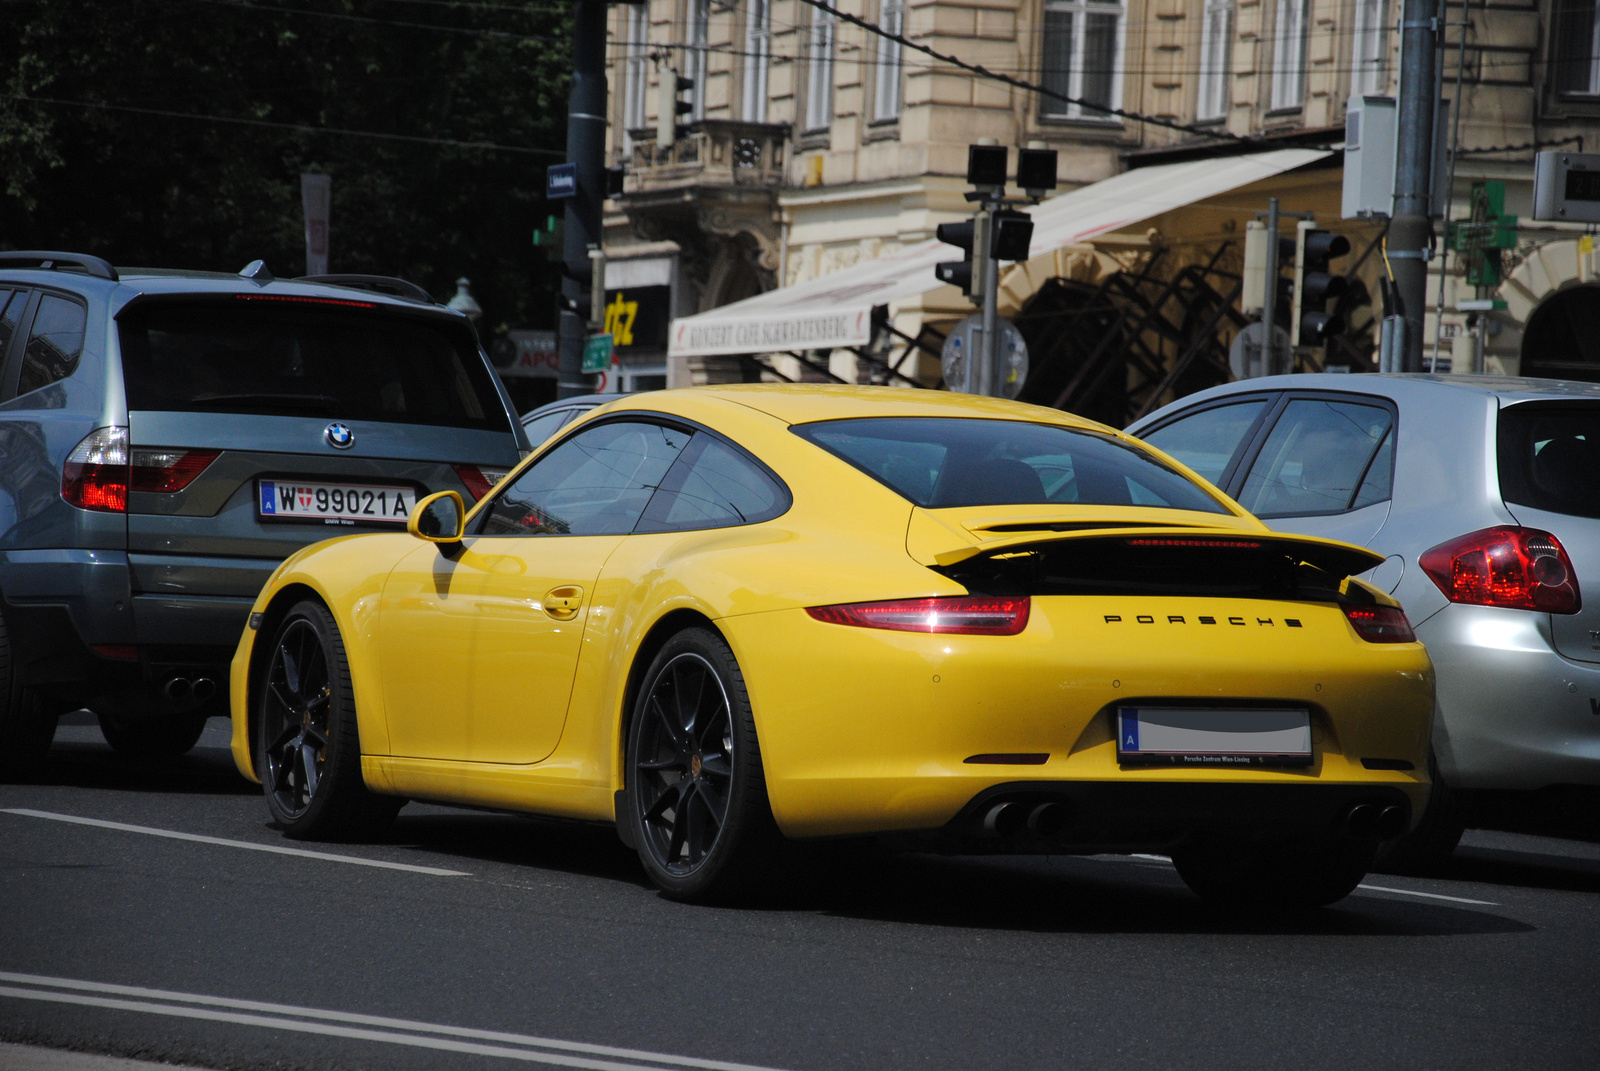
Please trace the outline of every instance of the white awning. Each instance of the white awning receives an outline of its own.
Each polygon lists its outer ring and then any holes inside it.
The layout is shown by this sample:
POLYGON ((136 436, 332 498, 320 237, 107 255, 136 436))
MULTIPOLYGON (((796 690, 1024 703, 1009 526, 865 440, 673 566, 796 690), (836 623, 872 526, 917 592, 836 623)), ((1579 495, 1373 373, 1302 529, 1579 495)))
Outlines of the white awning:
MULTIPOLYGON (((787 288, 782 288, 694 316, 674 320, 669 335, 670 356, 699 356, 838 348, 865 345, 871 340, 871 310, 945 286, 934 275, 934 265, 958 255, 952 246, 932 240, 787 288)), ((1129 227, 1163 213, 1309 164, 1330 155, 1325 150, 1283 149, 1263 153, 1152 166, 1133 170, 1052 198, 1030 210, 1035 222, 1031 251, 1035 256, 1129 227)))

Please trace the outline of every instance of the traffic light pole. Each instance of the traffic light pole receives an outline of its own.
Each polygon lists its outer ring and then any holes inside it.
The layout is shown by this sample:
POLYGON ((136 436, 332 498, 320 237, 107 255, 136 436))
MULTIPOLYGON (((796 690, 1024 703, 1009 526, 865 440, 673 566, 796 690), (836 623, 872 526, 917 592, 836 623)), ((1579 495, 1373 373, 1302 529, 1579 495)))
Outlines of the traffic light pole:
POLYGON ((1437 20, 1434 16, 1436 0, 1404 0, 1401 24, 1401 58, 1393 213, 1387 236, 1387 254, 1406 321, 1402 372, 1423 371, 1423 331, 1426 301, 1427 259, 1431 252, 1433 230, 1429 212, 1436 104, 1435 75, 1437 20))
POLYGON ((604 144, 606 126, 607 86, 604 67, 607 7, 604 0, 577 0, 574 7, 574 68, 569 98, 567 158, 577 169, 577 193, 566 200, 563 245, 562 307, 558 323, 558 398, 566 398, 591 392, 590 380, 582 371, 582 356, 587 324, 578 309, 589 300, 593 281, 590 249, 601 247, 602 205, 605 194, 604 144))
POLYGON ((1269 199, 1266 223, 1267 232, 1266 267, 1266 290, 1263 301, 1262 317, 1264 356, 1261 367, 1267 375, 1279 374, 1278 357, 1274 336, 1279 272, 1279 232, 1280 214, 1279 199, 1274 197, 1269 199))
POLYGON ((991 253, 983 260, 982 354, 976 379, 979 389, 975 392, 992 397, 1000 397, 1000 372, 1001 358, 999 342, 1000 336, 998 321, 998 257, 992 254, 996 212, 1000 205, 1003 191, 999 191, 985 202, 981 210, 984 221, 981 226, 984 248, 991 253))

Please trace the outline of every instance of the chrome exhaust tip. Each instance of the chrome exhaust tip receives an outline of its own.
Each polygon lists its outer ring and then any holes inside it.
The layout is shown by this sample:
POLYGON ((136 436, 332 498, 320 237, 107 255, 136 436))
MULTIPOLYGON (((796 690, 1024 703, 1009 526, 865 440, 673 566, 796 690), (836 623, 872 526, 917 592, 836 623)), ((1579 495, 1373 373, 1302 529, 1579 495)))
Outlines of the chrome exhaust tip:
POLYGON ((1059 802, 1047 802, 1034 807, 1027 817, 1026 827, 1031 831, 1045 837, 1053 837, 1063 832, 1070 823, 1071 812, 1068 806, 1059 802))
POLYGON ((1371 839, 1378 835, 1380 819, 1380 808, 1369 804, 1356 804, 1347 812, 1345 820, 1346 828, 1350 835, 1359 839, 1371 839))
POLYGON ((1005 836, 1019 831, 1025 824, 1027 815, 1022 805, 1014 802, 1003 802, 992 805, 985 815, 983 825, 985 831, 1005 836))
POLYGON ((215 683, 211 678, 201 677, 193 681, 190 690, 192 697, 197 700, 208 700, 217 692, 215 683))
POLYGON ((191 694, 191 684, 188 679, 180 677, 172 677, 161 686, 160 693, 166 699, 176 701, 189 698, 191 694))
POLYGON ((1396 805, 1389 805, 1380 811, 1377 821, 1377 832, 1380 839, 1388 840, 1401 836, 1406 830, 1409 825, 1409 815, 1404 807, 1396 805))

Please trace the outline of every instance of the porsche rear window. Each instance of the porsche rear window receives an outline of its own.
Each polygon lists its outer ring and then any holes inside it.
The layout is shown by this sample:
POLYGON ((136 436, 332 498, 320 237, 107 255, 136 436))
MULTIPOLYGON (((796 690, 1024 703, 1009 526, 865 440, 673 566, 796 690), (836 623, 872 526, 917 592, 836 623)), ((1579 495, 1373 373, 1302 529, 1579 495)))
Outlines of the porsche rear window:
POLYGON ((128 405, 133 410, 287 415, 509 431, 511 425, 485 362, 467 330, 374 312, 310 305, 267 306, 246 301, 191 303, 158 302, 131 308, 118 319, 128 405))
POLYGON ((1197 485, 1148 454, 1107 435, 1044 424, 992 419, 925 417, 895 417, 828 421, 795 426, 793 432, 857 467, 921 507, 930 508, 1022 504, 1075 504, 1161 507, 1211 513, 1226 513, 1224 506, 1197 485))

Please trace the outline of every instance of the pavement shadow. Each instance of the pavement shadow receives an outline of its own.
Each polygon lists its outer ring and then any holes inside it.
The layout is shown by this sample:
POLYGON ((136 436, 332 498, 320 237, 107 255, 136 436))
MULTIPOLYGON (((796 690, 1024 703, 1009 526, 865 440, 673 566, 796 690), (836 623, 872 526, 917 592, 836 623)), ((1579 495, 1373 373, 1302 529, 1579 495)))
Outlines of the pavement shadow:
POLYGON ((1488 910, 1399 900, 1358 894, 1326 909, 1278 914, 1244 914, 1218 910, 1196 898, 1166 864, 1140 865, 1137 860, 1068 857, 993 859, 955 858, 884 853, 875 861, 856 851, 853 866, 817 880, 773 903, 771 907, 819 911, 844 917, 947 927, 1051 933, 1390 936, 1458 936, 1532 931, 1536 928, 1488 910))
POLYGON ((95 717, 86 710, 63 715, 58 724, 56 736, 43 767, 27 780, 27 784, 144 792, 217 795, 259 795, 262 789, 239 774, 227 746, 226 735, 227 719, 213 718, 197 746, 182 756, 158 759, 133 759, 115 753, 100 735, 95 717))
POLYGON ((1462 846, 1449 859, 1430 870, 1425 876, 1449 880, 1476 882, 1500 886, 1594 893, 1600 893, 1600 859, 1527 850, 1477 846, 1462 846))
POLYGON ((383 843, 437 856, 443 866, 450 860, 472 859, 606 879, 643 887, 650 887, 636 854, 620 842, 613 827, 608 824, 451 808, 430 804, 420 812, 412 805, 400 813, 383 843))

